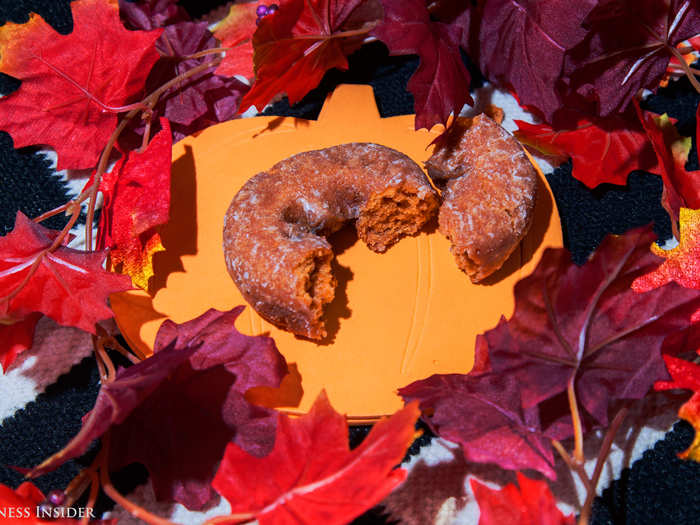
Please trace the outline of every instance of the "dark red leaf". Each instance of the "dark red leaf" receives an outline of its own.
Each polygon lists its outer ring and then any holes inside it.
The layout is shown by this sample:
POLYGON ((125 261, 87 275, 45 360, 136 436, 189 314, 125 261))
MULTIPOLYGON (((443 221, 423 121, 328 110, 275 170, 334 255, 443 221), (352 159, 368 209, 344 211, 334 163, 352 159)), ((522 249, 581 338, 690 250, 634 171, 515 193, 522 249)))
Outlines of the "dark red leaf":
POLYGON ((268 456, 259 458, 251 456, 234 444, 229 445, 213 483, 214 488, 230 502, 232 513, 253 515, 261 525, 297 525, 306 524, 343 525, 384 499, 406 476, 406 471, 394 468, 401 460, 414 437, 414 425, 419 413, 416 404, 410 404, 390 417, 377 423, 360 445, 351 451, 348 445, 348 430, 345 417, 333 410, 324 392, 321 392, 309 413, 296 419, 280 416, 274 448, 268 456))
POLYGON ((346 56, 360 47, 363 40, 376 25, 381 17, 381 8, 377 0, 346 0, 339 2, 328 0, 289 0, 281 3, 279 9, 273 14, 265 16, 253 36, 254 60, 256 78, 251 90, 244 96, 239 111, 244 111, 254 105, 260 111, 276 94, 287 93, 290 104, 294 104, 319 84, 325 72, 332 68, 347 69, 348 65, 346 56))
POLYGON ((59 233, 40 226, 18 211, 13 231, 0 239, 0 319, 22 319, 34 312, 41 312, 63 325, 76 327, 95 334, 95 322, 114 316, 111 310, 107 305, 109 294, 131 289, 129 278, 106 271, 101 267, 107 252, 84 252, 61 246, 52 251, 47 251, 59 233))
POLYGON ((638 399, 644 396, 656 380, 664 379, 666 373, 660 351, 666 337, 684 329, 700 306, 700 294, 672 283, 652 291, 637 293, 631 289, 632 280, 657 266, 661 259, 650 252, 649 247, 654 238, 650 228, 633 230, 622 236, 607 236, 590 260, 582 268, 572 264, 569 253, 563 249, 547 249, 533 274, 515 284, 515 305, 514 315, 507 321, 503 318, 498 326, 483 334, 488 344, 489 363, 495 373, 512 375, 520 385, 523 408, 531 408, 566 392, 571 381, 580 404, 601 426, 607 424, 608 406, 613 399, 638 399))
POLYGON ((564 516, 556 505, 556 501, 546 482, 529 479, 518 471, 517 478, 519 488, 513 484, 509 484, 499 490, 494 490, 474 479, 470 479, 470 484, 480 509, 479 525, 575 525, 575 515, 564 516))
POLYGON ((554 460, 550 439, 542 434, 537 409, 522 409, 519 386, 512 376, 491 373, 481 374, 473 373, 465 375, 454 374, 446 375, 434 375, 427 379, 418 381, 400 389, 399 394, 407 401, 419 401, 425 419, 436 434, 446 439, 460 444, 466 459, 470 461, 494 463, 503 468, 513 470, 534 469, 553 479, 557 476, 553 468, 554 460))
POLYGON ((20 88, 0 100, 0 129, 10 132, 17 147, 46 143, 57 151, 57 169, 94 167, 103 148, 117 124, 117 109, 143 95, 146 77, 159 56, 153 44, 162 31, 128 31, 120 23, 116 0, 79 0, 72 3, 74 29, 70 35, 60 35, 35 14, 27 24, 8 23, 0 28, 0 71, 22 81, 20 88))
POLYGON ((191 321, 179 325, 167 320, 157 334, 154 356, 116 374, 118 378, 102 387, 93 409, 84 419, 82 429, 65 448, 34 469, 32 475, 39 475, 84 452, 93 440, 110 431, 110 468, 117 469, 136 461, 148 467, 157 499, 175 500, 191 508, 202 508, 214 495, 210 483, 227 444, 233 441, 252 454, 261 455, 268 453, 272 448, 277 417, 274 411, 252 405, 243 396, 253 386, 277 387, 287 370, 286 363, 271 338, 264 336, 251 337, 240 334, 233 325, 243 306, 224 313, 212 310, 191 321))
POLYGON ((485 3, 479 36, 480 47, 476 56, 483 72, 489 78, 513 87, 522 104, 536 108, 542 113, 548 122, 552 122, 554 113, 563 106, 561 77, 564 70, 565 53, 585 38, 587 32, 581 26, 582 21, 595 4, 596 0, 581 0, 573 2, 569 0, 491 0, 485 3))
POLYGON ((384 0, 383 5, 385 12, 383 23, 371 33, 387 45, 392 55, 417 54, 421 59, 417 70, 408 81, 408 88, 414 97, 414 107, 416 115, 415 129, 426 128, 430 129, 434 124, 445 124, 450 114, 458 115, 465 104, 474 104, 469 92, 470 76, 462 60, 459 47, 462 36, 462 28, 458 25, 431 21, 425 0, 384 0))
MULTIPOLYGON (((182 81, 162 94, 153 110, 152 121, 157 122, 158 117, 166 117, 170 122, 174 142, 216 123, 223 122, 236 117, 239 104, 243 95, 249 88, 237 79, 224 77, 214 73, 216 65, 211 67, 182 81)), ((146 85, 150 93, 177 76, 185 73, 193 68, 212 61, 216 55, 206 55, 196 58, 186 58, 192 55, 218 47, 218 42, 209 31, 206 23, 180 22, 165 27, 164 32, 158 40, 156 46, 162 58, 156 63, 148 78, 146 85)), ((139 147, 145 127, 143 123, 137 121, 120 143, 128 149, 139 147)))
POLYGON ((588 16, 585 22, 590 31, 586 39, 567 56, 566 72, 569 77, 572 90, 598 103, 598 115, 605 116, 624 111, 641 89, 656 90, 668 66, 672 50, 679 43, 700 33, 700 13, 698 0, 601 0, 588 16))
POLYGON ((123 0, 119 0, 119 8, 120 16, 126 27, 133 30, 150 30, 167 26, 176 23, 190 20, 188 13, 182 6, 178 5, 177 0, 143 0, 137 1, 123 0))

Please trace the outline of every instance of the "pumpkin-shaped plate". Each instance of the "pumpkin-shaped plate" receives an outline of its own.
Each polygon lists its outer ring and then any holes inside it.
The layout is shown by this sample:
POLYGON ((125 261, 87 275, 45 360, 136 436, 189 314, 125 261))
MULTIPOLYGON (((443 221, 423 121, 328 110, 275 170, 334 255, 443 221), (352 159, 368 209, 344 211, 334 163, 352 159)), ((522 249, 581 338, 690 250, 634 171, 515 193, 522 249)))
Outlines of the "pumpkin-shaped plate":
MULTIPOLYGON (((509 316, 514 306, 513 284, 533 270, 545 247, 562 245, 561 226, 549 187, 540 172, 540 185, 533 228, 503 268, 484 283, 475 285, 457 267, 449 250, 449 242, 435 229, 402 240, 383 254, 373 253, 347 229, 333 239, 336 256, 335 271, 340 283, 333 303, 327 309, 328 340, 318 344, 275 328, 248 307, 237 321, 237 329, 248 335, 270 333, 293 370, 280 390, 255 389, 247 395, 252 401, 295 413, 306 412, 322 388, 326 390, 336 409, 347 414, 351 422, 366 422, 394 412, 403 405, 396 389, 433 374, 466 373, 473 367, 475 336, 495 326, 502 315, 509 316)), ((414 131, 414 115, 380 118, 370 86, 340 86, 329 96, 317 121, 277 117, 260 117, 230 121, 209 128, 176 144, 173 150, 171 221, 161 231, 165 251, 155 255, 151 295, 139 290, 112 295, 111 301, 121 333, 138 353, 149 355, 160 324, 167 318, 181 324, 210 309, 227 310, 245 302, 227 273, 222 248, 223 217, 233 196, 247 179, 292 154, 348 142, 374 142, 402 151, 422 166, 431 153, 431 143, 442 129, 414 131)))

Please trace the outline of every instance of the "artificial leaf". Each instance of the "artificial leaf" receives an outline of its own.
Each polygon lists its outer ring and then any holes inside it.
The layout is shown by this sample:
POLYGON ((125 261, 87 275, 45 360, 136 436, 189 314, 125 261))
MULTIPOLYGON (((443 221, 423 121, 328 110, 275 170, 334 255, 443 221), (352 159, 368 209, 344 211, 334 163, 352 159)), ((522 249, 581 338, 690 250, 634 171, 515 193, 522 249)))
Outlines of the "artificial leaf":
POLYGON ((79 521, 63 517, 52 519, 38 519, 36 511, 37 507, 45 500, 45 495, 32 483, 27 481, 20 484, 18 488, 14 490, 7 486, 0 484, 0 508, 3 512, 0 520, 2 523, 47 524, 55 524, 60 525, 77 524, 79 521))
MULTIPOLYGON (((225 78, 213 72, 213 69, 207 69, 199 74, 190 77, 162 95, 155 109, 160 112, 173 123, 188 127, 188 133, 193 133, 204 128, 191 126, 196 120, 206 116, 207 125, 228 120, 236 114, 242 94, 246 92, 248 87, 236 79, 225 78)), ((196 58, 186 58, 192 55, 217 47, 217 40, 207 28, 207 23, 183 22, 166 27, 156 46, 163 57, 156 65, 148 81, 149 88, 155 89, 170 79, 183 74, 195 67, 212 61, 212 55, 196 58)))
MULTIPOLYGON (((497 327, 483 334, 487 344, 477 348, 478 353, 488 347, 488 362, 493 372, 512 375, 519 382, 523 408, 530 408, 568 392, 569 384, 573 388, 579 403, 600 425, 606 425, 609 404, 614 399, 638 399, 644 396, 656 380, 664 379, 666 372, 660 351, 666 337, 686 328, 692 316, 700 307, 700 294, 672 283, 645 293, 634 292, 630 286, 633 280, 657 266, 661 260, 648 249, 654 237, 650 227, 632 230, 623 236, 607 236, 588 262, 581 267, 574 265, 566 249, 546 249, 534 273, 514 285, 515 309, 510 320, 501 319, 497 327)), ((556 433, 563 432, 561 424, 556 433)))
POLYGON ((63 449, 32 470, 31 475, 39 475, 83 453, 92 441, 110 430, 109 465, 115 470, 134 462, 143 463, 149 471, 156 498, 177 501, 192 509, 203 507, 214 496, 210 484, 227 443, 233 441, 252 454, 263 455, 272 448, 277 417, 274 411, 252 405, 244 397, 246 391, 255 386, 277 387, 287 370, 286 363, 271 338, 264 336, 246 336, 237 331, 233 324, 244 308, 240 306, 228 312, 208 311, 199 317, 179 325, 167 319, 159 329, 154 346, 155 354, 141 362, 117 373, 116 379, 102 386, 93 410, 84 418, 81 430, 63 449))
POLYGON ((348 0, 341 2, 333 2, 329 0, 289 0, 281 3, 276 12, 263 18, 253 37, 255 82, 241 102, 240 111, 244 111, 253 105, 260 110, 276 95, 283 92, 287 94, 290 104, 294 104, 319 84, 326 71, 333 68, 344 70, 348 68, 347 55, 359 48, 363 40, 377 24, 381 16, 380 4, 375 0, 348 0))
POLYGON ((99 188, 105 198, 98 229, 98 248, 109 248, 111 262, 120 271, 129 275, 136 286, 146 289, 149 278, 153 275, 152 258, 154 253, 163 249, 156 227, 166 223, 169 219, 172 142, 168 121, 162 118, 161 125, 163 129, 153 137, 144 152, 132 151, 118 161, 110 172, 103 174, 99 188))
POLYGON ((630 172, 637 170, 655 171, 658 165, 653 149, 641 125, 636 120, 632 121, 616 115, 604 119, 598 118, 589 119, 579 114, 574 127, 570 129, 556 130, 548 124, 532 124, 519 120, 515 121, 519 128, 514 135, 522 142, 545 154, 564 155, 571 158, 573 163, 572 176, 592 188, 603 183, 625 185, 630 172))
POLYGON ((572 90, 598 103, 598 115, 605 116, 624 111, 641 89, 656 90, 668 66, 672 51, 677 44, 700 33, 700 9, 697 0, 601 0, 584 21, 590 33, 567 57, 567 70, 572 90))
POLYGON ((150 30, 163 27, 180 22, 189 21, 190 18, 186 10, 178 4, 177 0, 143 0, 139 1, 127 0, 119 0, 119 8, 120 16, 126 27, 133 30, 150 30))
MULTIPOLYGON (((239 103, 243 94, 248 91, 248 87, 237 79, 223 77, 214 73, 215 65, 178 82, 160 96, 152 112, 151 121, 156 124, 158 117, 164 117, 169 119, 174 141, 202 130, 211 125, 236 117, 239 103)), ((215 62, 215 55, 208 54, 190 59, 194 55, 217 47, 217 41, 208 29, 206 23, 180 22, 166 26, 163 33, 155 44, 162 58, 156 63, 148 77, 146 85, 148 91, 152 92, 178 76, 187 74, 193 68, 215 62)), ((126 149, 135 149, 140 145, 146 126, 142 121, 136 120, 120 138, 120 145, 126 149)))
POLYGON ((102 267, 107 252, 84 252, 62 246, 49 250, 59 233, 36 224, 18 211, 13 231, 0 239, 0 319, 21 319, 34 312, 41 312, 63 325, 76 327, 95 334, 95 322, 114 316, 107 304, 109 294, 130 289, 130 283, 127 277, 105 271, 102 267))
POLYGON ((0 128, 12 134, 16 147, 46 143, 57 151, 57 169, 94 167, 109 137, 116 127, 119 108, 143 95, 144 84, 149 71, 158 58, 154 43, 162 31, 128 31, 120 23, 116 0, 78 0, 72 3, 74 30, 70 35, 59 35, 37 15, 33 15, 28 23, 20 25, 9 23, 0 28, 0 71, 22 80, 20 88, 0 100, 0 128))
POLYGON ((644 112, 635 104, 641 122, 651 142, 657 157, 659 166, 658 170, 663 182, 662 204, 670 216, 675 235, 678 239, 677 225, 681 207, 700 209, 700 172, 688 172, 685 168, 692 142, 690 138, 679 136, 673 122, 666 114, 658 116, 648 112, 644 112))
POLYGON ((345 418, 333 410, 323 391, 315 402, 309 413, 294 420, 281 414, 273 451, 265 457, 256 458, 248 454, 235 444, 229 444, 213 483, 214 488, 231 503, 232 514, 253 514, 261 525, 345 524, 382 500, 406 477, 406 471, 394 468, 401 460, 414 437, 414 425, 419 413, 416 404, 410 404, 390 417, 375 424, 369 434, 360 445, 351 451, 348 445, 348 430, 345 418))
POLYGON ((0 320, 0 363, 1 371, 7 371, 9 367, 20 353, 27 349, 31 348, 36 325, 41 316, 39 313, 30 314, 25 318, 17 321, 7 320, 0 320))
POLYGON ((536 470, 553 479, 557 477, 553 468, 554 460, 550 439, 544 436, 540 427, 539 415, 537 409, 522 409, 520 401, 520 389, 512 376, 489 373, 481 374, 472 373, 464 375, 457 374, 437 375, 413 383, 399 390, 399 394, 407 401, 419 401, 423 417, 437 435, 453 442, 459 443, 467 460, 480 463, 489 462, 506 469, 515 470, 528 468, 536 470))
POLYGON ((218 75, 228 76, 241 75, 251 80, 254 76, 253 59, 253 49, 252 38, 257 28, 257 18, 256 9, 261 5, 266 5, 263 0, 253 2, 245 3, 236 3, 231 6, 228 15, 214 26, 213 31, 216 38, 221 42, 221 46, 229 48, 216 71, 218 75))
POLYGON ((432 21, 424 0, 383 0, 385 14, 382 23, 371 33, 385 43, 392 55, 417 54, 420 58, 420 63, 416 71, 409 80, 407 86, 414 97, 414 107, 416 115, 415 124, 416 129, 425 128, 429 129, 435 124, 445 124, 450 114, 458 115, 465 104, 474 104, 469 92, 470 76, 462 60, 459 47, 462 30, 458 25, 432 21))
POLYGON ((517 477, 518 487, 511 483, 498 490, 493 489, 473 478, 469 481, 480 510, 479 525, 575 525, 575 515, 564 516, 556 505, 556 500, 546 482, 531 479, 518 472, 517 477))
POLYGON ((679 216, 680 230, 679 244, 671 250, 665 250, 654 244, 650 245, 652 252, 666 259, 661 265, 650 272, 637 278, 632 284, 634 291, 642 292, 657 288, 673 281, 685 287, 700 290, 700 210, 691 210, 687 208, 681 208, 679 216))
POLYGON ((537 108, 549 123, 553 121, 554 113, 563 106, 561 79, 564 69, 564 59, 566 52, 584 39, 587 33, 581 26, 582 21, 595 4, 595 0, 582 0, 575 2, 568 0, 491 0, 485 3, 479 34, 479 50, 474 58, 478 58, 482 70, 488 77, 513 87, 522 104, 537 108))
POLYGON ((673 380, 656 382, 654 386, 655 390, 684 389, 689 389, 693 391, 691 398, 681 406, 678 413, 679 417, 688 421, 695 428, 695 437, 689 448, 678 454, 681 459, 690 459, 700 462, 700 365, 668 355, 663 355, 668 370, 673 380))

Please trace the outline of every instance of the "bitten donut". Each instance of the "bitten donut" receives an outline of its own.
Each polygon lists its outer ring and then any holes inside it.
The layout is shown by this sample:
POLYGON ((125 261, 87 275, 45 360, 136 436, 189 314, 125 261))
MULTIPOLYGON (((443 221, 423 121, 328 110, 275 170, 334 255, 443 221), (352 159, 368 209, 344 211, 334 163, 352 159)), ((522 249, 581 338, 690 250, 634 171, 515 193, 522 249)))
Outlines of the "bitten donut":
POLYGON ((458 266, 474 283, 482 280, 500 268, 530 228, 536 198, 537 174, 519 142, 496 122, 483 114, 471 119, 458 119, 449 129, 426 164, 426 169, 435 182, 444 186, 442 194, 443 202, 439 211, 439 231, 452 242, 451 250, 458 266))
POLYGON ((322 320, 323 306, 333 300, 336 282, 331 272, 332 248, 326 237, 353 219, 359 237, 375 252, 383 252, 403 236, 417 233, 437 212, 439 201, 437 193, 420 167, 404 154, 380 145, 369 143, 350 143, 294 155, 249 179, 234 197, 225 215, 223 241, 226 264, 231 277, 247 302, 264 318, 281 328, 312 339, 323 339, 327 334, 322 320))

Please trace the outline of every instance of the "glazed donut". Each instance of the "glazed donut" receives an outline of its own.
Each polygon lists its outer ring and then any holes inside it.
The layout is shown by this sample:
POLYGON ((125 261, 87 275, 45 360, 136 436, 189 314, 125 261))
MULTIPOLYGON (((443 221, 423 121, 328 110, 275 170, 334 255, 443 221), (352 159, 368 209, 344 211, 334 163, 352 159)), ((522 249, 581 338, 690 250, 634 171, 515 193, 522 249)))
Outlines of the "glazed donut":
POLYGON ((223 245, 228 272, 245 299, 262 317, 281 328, 311 339, 323 339, 327 334, 322 320, 323 306, 333 300, 336 282, 331 272, 332 248, 326 237, 340 228, 345 223, 354 219, 358 236, 374 252, 383 252, 403 236, 417 233, 436 213, 439 205, 438 195, 421 168, 407 156, 390 148, 370 143, 351 143, 297 154, 281 161, 268 170, 257 174, 247 181, 234 197, 225 215, 223 245))
POLYGON ((468 275, 473 282, 479 282, 499 269, 515 249, 530 228, 536 198, 537 174, 519 142, 509 133, 486 115, 481 114, 471 119, 457 119, 437 144, 433 154, 426 163, 426 169, 434 181, 443 188, 442 195, 443 202, 439 211, 439 231, 451 241, 451 249, 458 267, 468 275))

